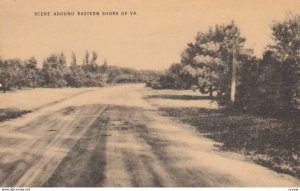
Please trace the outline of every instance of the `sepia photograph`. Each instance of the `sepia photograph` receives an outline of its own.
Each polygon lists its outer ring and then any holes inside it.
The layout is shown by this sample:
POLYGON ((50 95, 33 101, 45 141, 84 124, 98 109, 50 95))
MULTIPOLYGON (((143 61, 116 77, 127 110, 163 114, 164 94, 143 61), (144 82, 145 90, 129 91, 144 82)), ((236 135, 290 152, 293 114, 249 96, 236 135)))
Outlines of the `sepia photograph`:
POLYGON ((282 188, 287 191, 299 191, 300 187, 300 0, 93 0, 0 0, 0 190, 10 191, 20 188, 24 190, 70 188, 132 188, 136 187, 151 188, 246 188, 282 188))

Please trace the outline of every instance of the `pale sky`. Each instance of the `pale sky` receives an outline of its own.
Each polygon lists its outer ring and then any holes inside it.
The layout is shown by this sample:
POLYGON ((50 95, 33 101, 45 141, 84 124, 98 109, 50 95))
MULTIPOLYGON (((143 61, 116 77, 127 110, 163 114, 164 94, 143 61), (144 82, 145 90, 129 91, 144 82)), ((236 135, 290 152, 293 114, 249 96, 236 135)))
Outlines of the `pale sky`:
POLYGON ((0 0, 0 56, 5 59, 18 57, 24 59, 35 56, 40 65, 44 58, 52 53, 65 52, 68 61, 73 50, 76 54, 80 63, 86 50, 90 51, 95 50, 99 56, 98 64, 102 64, 105 57, 109 64, 140 69, 167 69, 172 63, 180 61, 180 54, 189 42, 193 42, 198 31, 207 31, 209 27, 216 24, 229 23, 233 18, 241 30, 242 35, 246 37, 246 46, 255 50, 255 54, 260 56, 265 46, 271 42, 271 27, 273 20, 283 20, 289 12, 300 15, 300 0, 113 0, 4 0, 0 0), (33 16, 35 12, 40 11, 60 12, 73 11, 77 15, 77 11, 109 11, 128 12, 127 16, 33 16), (130 11, 135 11, 138 15, 132 16, 128 15, 130 11))

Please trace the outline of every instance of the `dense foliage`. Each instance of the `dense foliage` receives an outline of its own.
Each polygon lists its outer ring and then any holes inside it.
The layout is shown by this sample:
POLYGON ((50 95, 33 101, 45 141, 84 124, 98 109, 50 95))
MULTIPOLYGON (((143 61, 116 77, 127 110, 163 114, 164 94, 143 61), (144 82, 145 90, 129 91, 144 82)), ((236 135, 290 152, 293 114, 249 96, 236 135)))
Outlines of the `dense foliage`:
POLYGON ((149 81, 150 79, 157 78, 161 73, 156 71, 146 70, 138 70, 127 68, 108 65, 106 61, 100 65, 97 62, 98 57, 96 52, 92 52, 91 59, 88 52, 86 52, 82 64, 78 64, 75 53, 72 53, 71 61, 69 65, 67 64, 65 55, 63 53, 59 54, 52 54, 43 60, 42 68, 38 68, 37 60, 33 57, 27 60, 23 61, 19 59, 10 59, 6 60, 0 59, 0 87, 4 92, 13 88, 31 87, 29 88, 42 87, 54 88, 63 87, 101 87, 109 84, 124 83, 136 83, 149 81))
POLYGON ((261 59, 253 58, 245 58, 241 59, 239 75, 240 82, 238 94, 239 105, 244 107, 244 109, 248 109, 265 113, 277 113, 281 115, 286 115, 297 114, 294 113, 299 106, 300 90, 300 45, 300 16, 292 16, 282 22, 276 22, 272 27, 273 34, 272 32, 273 43, 267 47, 261 59))
POLYGON ((274 23, 272 27, 272 32, 273 43, 266 48, 262 58, 257 58, 250 54, 245 54, 242 52, 244 43, 246 39, 242 37, 238 28, 233 22, 227 25, 217 25, 213 28, 210 28, 208 32, 199 32, 195 38, 195 42, 187 44, 187 48, 183 52, 181 56, 181 62, 173 64, 165 73, 162 77, 147 84, 153 88, 198 89, 202 93, 207 93, 211 96, 215 95, 221 103, 228 104, 231 85, 233 52, 233 46, 237 49, 236 59, 238 64, 237 75, 237 89, 235 106, 245 110, 257 112, 276 112, 283 113, 287 111, 292 111, 298 107, 300 90, 300 16, 291 16, 284 21, 274 23))

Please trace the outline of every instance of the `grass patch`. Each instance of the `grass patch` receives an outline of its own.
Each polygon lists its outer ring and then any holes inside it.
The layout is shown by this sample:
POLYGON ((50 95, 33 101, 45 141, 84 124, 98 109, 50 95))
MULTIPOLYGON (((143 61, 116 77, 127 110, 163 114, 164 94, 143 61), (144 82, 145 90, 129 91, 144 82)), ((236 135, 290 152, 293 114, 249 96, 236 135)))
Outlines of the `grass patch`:
POLYGON ((5 109, 0 109, 0 122, 7 120, 16 118, 22 116, 22 115, 30 112, 29 110, 20 110, 13 108, 3 108, 5 109))
POLYGON ((300 178, 300 127, 299 129, 300 119, 296 119, 298 117, 286 119, 266 118, 243 113, 239 113, 226 110, 214 110, 198 108, 161 108, 163 115, 173 117, 193 126, 202 134, 207 137, 222 143, 221 150, 238 152, 248 157, 256 162, 279 172, 283 172, 300 178))

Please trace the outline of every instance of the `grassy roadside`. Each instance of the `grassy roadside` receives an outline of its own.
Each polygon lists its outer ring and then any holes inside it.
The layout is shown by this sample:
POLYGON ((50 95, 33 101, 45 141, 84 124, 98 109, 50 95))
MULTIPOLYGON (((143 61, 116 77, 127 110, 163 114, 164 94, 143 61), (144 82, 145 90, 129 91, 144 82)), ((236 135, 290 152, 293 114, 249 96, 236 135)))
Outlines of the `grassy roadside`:
POLYGON ((62 102, 74 97, 94 90, 90 89, 83 90, 79 89, 75 89, 68 92, 68 89, 56 89, 53 91, 43 92, 43 90, 39 92, 39 89, 30 89, 32 90, 18 91, 12 92, 5 94, 0 93, 0 95, 3 101, 0 105, 0 122, 20 117, 25 114, 32 112, 41 110, 42 109, 62 102), (26 100, 26 102, 20 102, 20 100, 26 100))
POLYGON ((202 134, 207 137, 215 140, 223 144, 219 149, 226 151, 232 151, 240 153, 260 164, 270 168, 276 171, 286 173, 300 178, 300 127, 299 129, 300 119, 295 118, 283 120, 284 119, 266 118, 255 116, 249 114, 233 113, 223 110, 217 110, 198 108, 180 108, 162 107, 160 109, 165 116, 173 117, 193 126, 202 134))
POLYGON ((32 111, 26 110, 21 110, 14 108, 3 108, 5 109, 0 109, 0 122, 11 119, 17 118, 23 115, 24 114, 31 112, 32 111))

